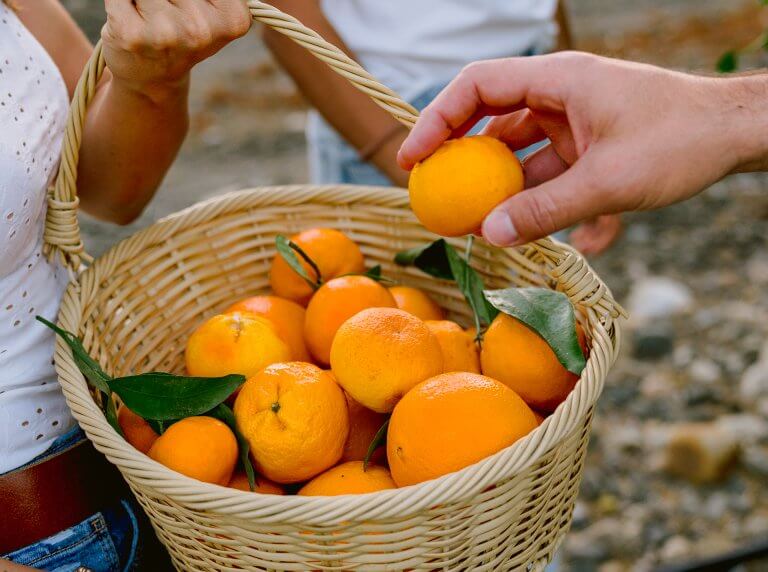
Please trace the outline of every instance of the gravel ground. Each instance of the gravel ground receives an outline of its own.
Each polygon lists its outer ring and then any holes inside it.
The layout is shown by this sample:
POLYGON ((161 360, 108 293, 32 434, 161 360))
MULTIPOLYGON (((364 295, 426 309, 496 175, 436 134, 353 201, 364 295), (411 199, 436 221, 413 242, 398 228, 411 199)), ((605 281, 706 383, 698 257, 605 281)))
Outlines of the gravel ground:
MULTIPOLYGON (((611 375, 600 403, 573 529, 564 547, 565 570, 610 572, 651 570, 658 565, 722 552, 755 540, 768 540, 768 501, 765 494, 768 469, 768 297, 764 293, 768 285, 768 202, 765 175, 738 175, 725 180, 690 202, 658 212, 627 216, 627 233, 610 252, 593 262, 596 270, 639 318, 629 324, 622 355, 611 375), (718 483, 696 484, 692 475, 672 477, 666 468, 665 456, 678 426, 696 421, 735 451, 730 462, 720 467, 718 483), (666 304, 661 310, 643 298, 647 291, 666 304)), ((306 181, 303 138, 304 106, 289 81, 275 68, 255 32, 199 67, 193 81, 191 134, 160 192, 140 220, 128 227, 118 228, 85 219, 83 225, 89 251, 98 254, 112 243, 164 215, 220 192, 252 186, 306 181)), ((723 50, 747 43, 760 29, 760 16, 753 1, 617 0, 580 0, 571 3, 574 30, 579 48, 687 69, 710 71, 723 50)), ((103 18, 98 0, 70 0, 65 2, 92 36, 97 33, 103 18)), ((706 454, 711 445, 707 437, 694 445, 706 454)), ((752 568, 766 570, 767 561, 752 568)))

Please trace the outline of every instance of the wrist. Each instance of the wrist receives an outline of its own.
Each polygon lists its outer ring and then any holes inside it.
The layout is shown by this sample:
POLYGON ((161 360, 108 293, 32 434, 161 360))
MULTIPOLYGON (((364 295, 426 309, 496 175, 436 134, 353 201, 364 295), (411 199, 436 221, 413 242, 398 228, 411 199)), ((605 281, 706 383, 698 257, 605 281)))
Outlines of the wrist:
POLYGON ((731 172, 768 171, 768 74, 761 73, 740 76, 723 80, 724 94, 723 114, 726 152, 730 152, 731 172))
POLYGON ((185 74, 182 78, 170 81, 136 81, 123 79, 112 76, 109 83, 110 90, 119 95, 148 101, 157 106, 165 106, 171 104, 177 104, 182 101, 186 101, 189 92, 190 78, 189 74, 185 74))

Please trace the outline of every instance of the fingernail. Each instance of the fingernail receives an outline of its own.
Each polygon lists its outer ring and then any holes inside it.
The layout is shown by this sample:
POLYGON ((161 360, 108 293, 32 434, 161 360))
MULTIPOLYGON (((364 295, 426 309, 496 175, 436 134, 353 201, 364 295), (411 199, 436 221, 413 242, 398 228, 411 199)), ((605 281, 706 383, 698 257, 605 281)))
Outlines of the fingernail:
POLYGON ((515 243, 518 239, 518 235, 513 223, 507 212, 501 209, 496 209, 489 214, 484 221, 482 227, 482 231, 484 238, 494 246, 509 246, 515 243))

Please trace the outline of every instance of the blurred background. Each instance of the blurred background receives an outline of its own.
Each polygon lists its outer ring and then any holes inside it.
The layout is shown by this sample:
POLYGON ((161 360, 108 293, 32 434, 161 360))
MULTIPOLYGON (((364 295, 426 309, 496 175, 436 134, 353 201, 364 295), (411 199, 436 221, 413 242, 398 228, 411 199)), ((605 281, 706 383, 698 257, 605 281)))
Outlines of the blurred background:
MULTIPOLYGON (((719 554, 768 539, 768 223, 768 176, 747 174, 730 177, 689 202, 663 211, 626 216, 626 232, 615 246, 592 263, 632 315, 622 353, 600 401, 572 532, 564 543, 564 570, 611 572, 654 570, 659 566, 719 554)), ((307 182, 304 134, 306 107, 290 80, 275 66, 255 30, 248 35, 196 69, 191 96, 192 123, 189 138, 158 195, 137 223, 121 228, 84 219, 87 249, 97 256, 115 242, 167 214, 219 193, 255 186, 307 182)), ((569 0, 567 6, 577 49, 713 74, 723 53, 747 45, 762 32, 765 19, 758 0, 569 0)), ((62 0, 93 39, 104 21, 103 0, 62 0)), ((742 57, 742 68, 763 66, 760 53, 742 57)), ((768 558, 739 570, 768 570, 768 558)))

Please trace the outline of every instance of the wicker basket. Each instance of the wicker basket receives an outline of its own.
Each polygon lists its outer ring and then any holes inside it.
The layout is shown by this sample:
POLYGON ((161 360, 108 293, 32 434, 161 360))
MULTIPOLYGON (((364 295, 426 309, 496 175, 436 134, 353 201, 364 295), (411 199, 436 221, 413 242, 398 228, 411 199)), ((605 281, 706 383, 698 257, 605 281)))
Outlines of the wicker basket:
MULTIPOLYGON (((560 289, 578 306, 591 340, 591 355, 577 388, 543 425, 518 443, 469 468, 416 486, 368 495, 335 497, 269 496, 204 484, 169 470, 134 449, 113 430, 94 401, 69 349, 59 340, 56 347, 56 367, 70 408, 90 439, 124 475, 180 570, 541 570, 553 554, 569 525, 582 471, 593 409, 618 348, 620 308, 583 258, 567 246, 545 239, 518 249, 502 250, 477 245, 475 263, 490 287, 537 285, 560 289)), ((418 224, 408 207, 408 195, 399 189, 349 186, 289 186, 245 190, 202 203, 167 218, 123 241, 82 271, 83 249, 77 224, 75 176, 84 115, 104 66, 98 46, 78 86, 71 110, 57 182, 49 202, 45 236, 47 252, 63 261, 73 276, 60 308, 60 325, 82 337, 89 352, 113 375, 153 370, 182 371, 184 341, 196 325, 240 297, 266 290, 275 235, 314 226, 329 226, 343 230, 360 244, 369 264, 380 263, 388 276, 427 289, 457 319, 468 320, 468 307, 454 287, 392 264, 394 253, 435 238, 418 224)), ((258 1, 249 1, 253 17, 295 39, 367 93, 406 125, 415 121, 416 112, 347 57, 293 19, 258 1)))

